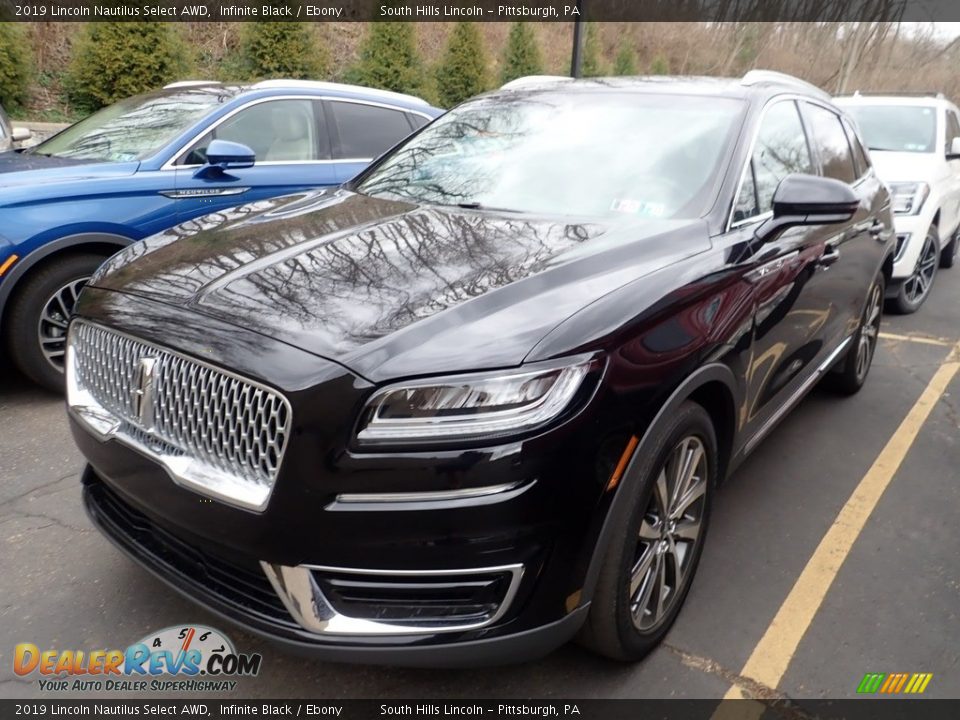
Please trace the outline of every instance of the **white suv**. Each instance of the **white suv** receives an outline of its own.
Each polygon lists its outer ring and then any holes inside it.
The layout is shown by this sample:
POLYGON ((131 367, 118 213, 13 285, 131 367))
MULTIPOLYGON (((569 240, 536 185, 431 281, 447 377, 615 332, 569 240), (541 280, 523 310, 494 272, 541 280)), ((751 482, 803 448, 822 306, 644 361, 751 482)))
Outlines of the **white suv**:
POLYGON ((837 104, 843 106, 858 124, 878 174, 890 186, 897 237, 897 248, 891 282, 887 286, 887 296, 892 308, 903 313, 912 313, 922 305, 929 293, 938 267, 951 267, 957 254, 960 219, 960 110, 941 95, 912 96, 894 95, 885 96, 857 95, 834 98, 837 104))

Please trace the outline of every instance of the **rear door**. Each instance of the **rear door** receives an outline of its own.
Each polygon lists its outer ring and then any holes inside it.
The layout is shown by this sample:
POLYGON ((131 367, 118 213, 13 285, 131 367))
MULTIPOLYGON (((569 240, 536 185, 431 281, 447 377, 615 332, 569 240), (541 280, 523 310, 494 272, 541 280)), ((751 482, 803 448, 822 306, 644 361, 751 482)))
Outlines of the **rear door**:
POLYGON ((819 162, 819 171, 824 176, 845 182, 853 188, 860 200, 860 205, 852 219, 846 223, 820 226, 811 230, 818 238, 826 243, 825 256, 819 271, 822 276, 821 285, 833 300, 835 313, 831 321, 831 335, 835 338, 851 335, 859 322, 869 288, 881 264, 886 241, 890 236, 890 229, 883 224, 884 211, 883 204, 888 201, 880 181, 869 167, 860 167, 860 162, 866 162, 866 157, 850 128, 832 108, 804 100, 801 104, 819 162), (863 154, 863 161, 857 162, 857 154, 863 154))
POLYGON ((253 102, 222 120, 182 152, 176 161, 176 196, 179 217, 182 221, 230 207, 272 197, 335 184, 330 155, 330 140, 320 100, 310 97, 283 97, 253 102), (214 138, 243 143, 255 151, 256 161, 253 167, 218 173, 203 172, 207 149, 214 138))
POLYGON ((334 162, 332 170, 337 184, 350 180, 374 159, 422 126, 427 120, 399 108, 367 102, 330 99, 325 102, 328 124, 331 130, 332 150, 334 162))

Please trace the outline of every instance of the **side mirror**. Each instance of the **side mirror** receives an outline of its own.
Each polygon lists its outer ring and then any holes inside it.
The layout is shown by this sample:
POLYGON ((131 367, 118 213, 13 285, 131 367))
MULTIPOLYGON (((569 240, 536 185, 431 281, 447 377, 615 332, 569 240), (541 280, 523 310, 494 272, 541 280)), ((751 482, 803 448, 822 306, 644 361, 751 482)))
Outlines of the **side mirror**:
POLYGON ((12 127, 11 139, 15 142, 22 142, 32 138, 32 132, 30 129, 22 127, 12 127))
POLYGON ((839 180, 804 174, 791 174, 784 178, 777 187, 773 199, 773 216, 761 225, 756 232, 757 238, 764 242, 771 239, 781 231, 794 226, 830 224, 842 223, 851 219, 860 205, 860 199, 849 185, 839 180))
POLYGON ((196 177, 208 177, 222 173, 227 170, 248 168, 254 166, 256 158, 255 152, 246 145, 230 141, 216 139, 210 142, 206 152, 206 159, 207 163, 196 172, 196 177))
POLYGON ((954 137, 951 142, 950 148, 946 154, 946 160, 955 160, 960 159, 960 137, 954 137))

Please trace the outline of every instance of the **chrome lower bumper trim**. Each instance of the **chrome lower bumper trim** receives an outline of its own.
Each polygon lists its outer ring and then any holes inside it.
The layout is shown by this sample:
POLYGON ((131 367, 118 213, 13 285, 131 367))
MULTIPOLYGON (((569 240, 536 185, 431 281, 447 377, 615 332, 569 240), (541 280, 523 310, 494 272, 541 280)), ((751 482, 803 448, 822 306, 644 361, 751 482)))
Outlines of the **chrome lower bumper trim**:
POLYGON ((351 569, 320 566, 286 566, 260 562, 263 570, 294 620, 307 631, 324 635, 359 636, 422 635, 474 630, 488 626, 498 621, 507 612, 517 592, 524 571, 521 564, 463 570, 412 571, 351 569), (409 623, 389 623, 346 616, 336 611, 324 595, 312 571, 379 576, 414 577, 435 577, 509 573, 510 579, 507 590, 495 613, 481 622, 463 623, 438 626, 409 623))
POLYGON ((334 501, 324 508, 329 511, 366 511, 444 509, 466 505, 474 505, 509 500, 525 492, 536 483, 536 479, 528 482, 520 481, 496 485, 440 491, 377 493, 342 493, 337 495, 334 501))

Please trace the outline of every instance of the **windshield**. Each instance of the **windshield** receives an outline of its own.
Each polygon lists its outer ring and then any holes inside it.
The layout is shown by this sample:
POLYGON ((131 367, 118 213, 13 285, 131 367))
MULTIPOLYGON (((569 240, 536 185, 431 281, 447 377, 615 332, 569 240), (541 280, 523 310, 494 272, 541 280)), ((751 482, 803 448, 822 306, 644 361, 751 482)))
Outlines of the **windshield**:
POLYGON ((858 123, 863 138, 870 150, 876 151, 930 153, 936 150, 936 108, 926 106, 899 106, 859 105, 846 108, 858 123))
POLYGON ((709 206, 713 186, 745 105, 740 100, 712 97, 674 96, 604 92, 513 94, 477 100, 451 110, 380 163, 356 187, 359 192, 428 204, 452 205, 543 214, 600 217, 688 218, 701 216, 709 206))
POLYGON ((223 89, 142 95, 124 100, 101 110, 68 128, 35 148, 33 152, 45 155, 99 161, 125 162, 143 159, 154 154, 216 106, 228 99, 223 89))

